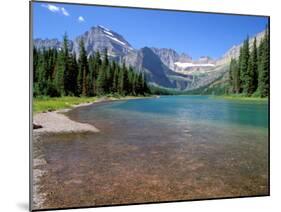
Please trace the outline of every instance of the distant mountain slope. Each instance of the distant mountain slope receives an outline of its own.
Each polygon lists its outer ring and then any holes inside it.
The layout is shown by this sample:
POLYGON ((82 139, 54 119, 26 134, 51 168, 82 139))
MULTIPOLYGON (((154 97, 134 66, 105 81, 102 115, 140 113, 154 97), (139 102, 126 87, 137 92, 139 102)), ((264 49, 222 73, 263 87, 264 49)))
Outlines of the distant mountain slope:
MULTIPOLYGON (((79 56, 79 42, 82 38, 88 55, 94 55, 96 51, 103 52, 106 48, 110 59, 122 64, 124 61, 127 66, 132 66, 137 72, 144 72, 149 83, 160 87, 187 91, 196 89, 207 85, 224 75, 228 70, 228 68, 231 58, 237 58, 239 54, 239 50, 242 44, 235 45, 228 50, 223 56, 216 60, 213 59, 207 56, 202 56, 197 60, 193 60, 188 54, 184 53, 180 54, 174 50, 169 48, 164 48, 146 47, 139 49, 133 48, 127 40, 121 35, 105 27, 99 25, 92 28, 76 38, 72 41, 69 41, 69 50, 79 56)), ((57 39, 34 39, 34 46, 39 49, 46 48, 53 48, 60 49, 62 46, 62 42, 57 39)), ((262 32, 256 35, 258 44, 265 32, 262 32)), ((252 37, 250 40, 250 46, 254 42, 252 37)))
POLYGON ((36 39, 35 38, 34 43, 33 41, 35 47, 39 49, 46 48, 54 48, 58 49, 62 47, 62 42, 61 42, 57 39, 38 39, 40 38, 36 39))
POLYGON ((174 87, 167 77, 166 72, 168 72, 169 71, 167 67, 163 64, 159 57, 149 48, 147 47, 145 47, 140 50, 143 56, 142 67, 150 72, 150 81, 155 83, 164 87, 172 88, 174 87))
MULTIPOLYGON (((217 58, 216 64, 219 65, 223 64, 230 63, 231 58, 238 59, 239 55, 240 48, 241 48, 243 43, 241 43, 237 45, 233 45, 223 56, 218 59, 217 58)), ((261 41, 265 34, 265 31, 262 31, 249 39, 249 46, 251 49, 254 41, 254 37, 255 39, 256 37, 257 45, 259 45, 261 41)))

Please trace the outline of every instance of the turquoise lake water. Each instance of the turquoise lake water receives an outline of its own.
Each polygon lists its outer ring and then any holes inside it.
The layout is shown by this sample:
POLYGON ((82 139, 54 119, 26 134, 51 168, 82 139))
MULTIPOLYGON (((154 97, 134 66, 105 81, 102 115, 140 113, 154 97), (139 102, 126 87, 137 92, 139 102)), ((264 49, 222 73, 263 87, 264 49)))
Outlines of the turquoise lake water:
POLYGON ((62 189, 58 190, 54 188, 49 191, 55 193, 57 198, 65 202, 65 206, 71 207, 87 205, 97 205, 120 204, 180 200, 261 195, 268 195, 268 102, 228 100, 206 96, 162 96, 158 98, 151 98, 99 103, 74 109, 65 114, 76 121, 92 124, 100 129, 100 133, 50 135, 43 139, 42 148, 50 170, 48 180, 58 182, 64 185, 62 189), (73 195, 78 193, 82 197, 78 200, 73 195))
POLYGON ((169 116, 183 120, 212 121, 219 123, 243 125, 268 128, 268 106, 267 102, 243 101, 231 100, 227 100, 205 96, 162 96, 161 98, 155 99, 150 99, 132 100, 125 102, 114 103, 103 109, 120 109, 120 110, 136 112, 147 114, 154 114, 157 116, 169 116))

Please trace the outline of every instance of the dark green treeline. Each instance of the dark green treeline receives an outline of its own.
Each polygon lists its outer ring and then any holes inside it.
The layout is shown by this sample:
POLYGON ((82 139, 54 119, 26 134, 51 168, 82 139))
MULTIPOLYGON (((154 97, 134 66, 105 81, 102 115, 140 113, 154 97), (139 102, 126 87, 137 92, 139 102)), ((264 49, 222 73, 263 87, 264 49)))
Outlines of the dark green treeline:
POLYGON ((102 55, 98 52, 88 58, 84 45, 83 40, 80 41, 80 47, 78 60, 76 59, 76 55, 71 53, 68 48, 68 40, 66 34, 63 39, 63 46, 61 50, 53 49, 47 49, 39 50, 35 48, 33 50, 33 58, 34 96, 49 96, 53 97, 66 96, 91 96, 112 94, 125 95, 145 95, 150 94, 150 90, 146 82, 144 74, 135 72, 132 67, 126 67, 125 64, 120 65, 114 61, 109 61, 106 49, 102 55))
POLYGON ((230 86, 229 93, 242 93, 248 96, 253 96, 267 97, 269 94, 269 34, 267 28, 265 34, 260 43, 258 47, 256 39, 255 39, 250 49, 248 37, 244 42, 243 45, 240 49, 240 52, 238 60, 234 59, 231 60, 229 71, 229 81, 230 86))

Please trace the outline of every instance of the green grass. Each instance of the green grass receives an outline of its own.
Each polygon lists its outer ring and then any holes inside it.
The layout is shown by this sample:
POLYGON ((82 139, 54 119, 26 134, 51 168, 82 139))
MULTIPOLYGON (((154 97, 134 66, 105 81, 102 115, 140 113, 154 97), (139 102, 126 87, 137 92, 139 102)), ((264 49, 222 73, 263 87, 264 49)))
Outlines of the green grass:
POLYGON ((87 103, 94 102, 99 98, 95 97, 58 97, 54 98, 48 97, 39 97, 33 99, 33 112, 37 113, 40 112, 52 111, 61 109, 70 108, 75 105, 83 103, 87 103))
POLYGON ((247 101, 254 101, 267 102, 268 100, 267 96, 266 98, 263 98, 254 96, 248 97, 250 96, 245 96, 245 94, 230 94, 232 95, 227 95, 211 96, 214 98, 221 98, 231 100, 237 100, 242 101, 240 100, 247 101))
MULTIPOLYGON (((53 111, 63 109, 71 108, 72 106, 84 103, 93 103, 97 101, 102 99, 107 100, 120 100, 127 99, 140 98, 144 98, 144 96, 130 96, 110 95, 106 95, 108 96, 92 97, 72 97, 68 96, 64 97, 39 97, 33 98, 33 112, 36 113, 42 112, 53 111)), ((147 96, 150 97, 152 96, 147 96)))

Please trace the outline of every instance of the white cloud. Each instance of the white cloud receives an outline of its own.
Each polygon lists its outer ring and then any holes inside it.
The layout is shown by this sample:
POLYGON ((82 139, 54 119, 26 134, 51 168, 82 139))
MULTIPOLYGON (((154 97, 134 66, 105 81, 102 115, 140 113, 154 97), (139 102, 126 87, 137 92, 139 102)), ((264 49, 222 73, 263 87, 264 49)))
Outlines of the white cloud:
POLYGON ((86 20, 81 16, 78 17, 78 22, 84 22, 86 20))
POLYGON ((70 16, 69 15, 68 11, 64 8, 62 6, 61 10, 62 14, 66 16, 70 16))
POLYGON ((54 13, 59 13, 65 16, 69 16, 70 15, 68 11, 63 7, 59 7, 52 4, 42 4, 41 6, 48 9, 50 11, 54 13))
POLYGON ((52 12, 59 12, 60 10, 60 8, 54 5, 50 4, 42 4, 41 6, 46 8, 52 12))

